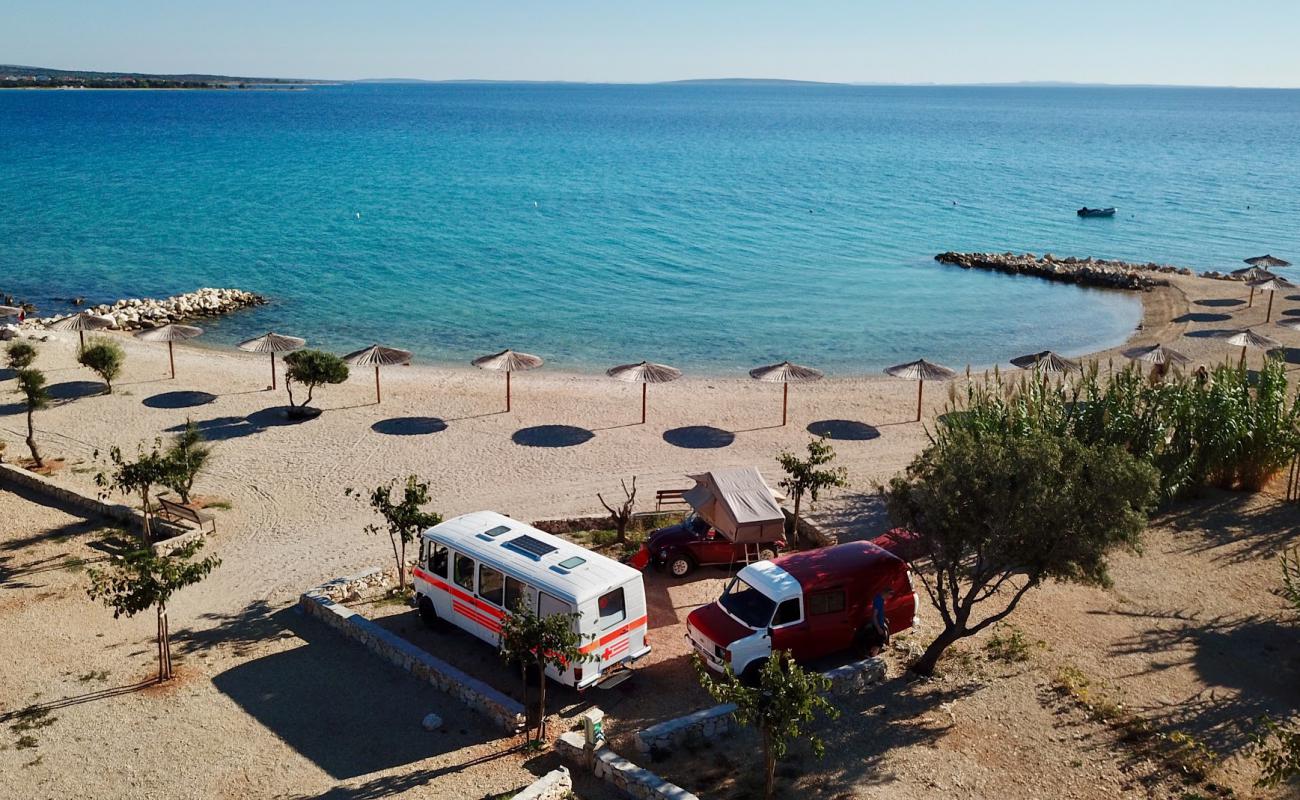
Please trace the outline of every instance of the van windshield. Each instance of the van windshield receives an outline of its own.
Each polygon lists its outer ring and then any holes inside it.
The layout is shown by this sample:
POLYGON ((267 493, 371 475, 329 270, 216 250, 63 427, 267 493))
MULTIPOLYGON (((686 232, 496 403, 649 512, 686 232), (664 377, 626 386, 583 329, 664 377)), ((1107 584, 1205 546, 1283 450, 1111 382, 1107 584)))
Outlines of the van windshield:
POLYGON ((770 623, 775 607, 774 601, 750 585, 738 576, 730 584, 719 601, 723 608, 740 621, 754 629, 766 628, 770 623))

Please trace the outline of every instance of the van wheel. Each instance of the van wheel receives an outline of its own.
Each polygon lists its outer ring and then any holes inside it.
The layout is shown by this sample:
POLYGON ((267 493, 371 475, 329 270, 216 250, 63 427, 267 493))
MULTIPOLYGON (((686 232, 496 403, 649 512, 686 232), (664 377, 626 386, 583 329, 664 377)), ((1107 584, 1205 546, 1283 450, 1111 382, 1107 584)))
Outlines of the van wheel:
POLYGON ((421 596, 418 605, 418 611, 421 619, 426 627, 432 630, 438 630, 441 626, 441 621, 437 614, 431 599, 426 596, 421 596))
POLYGON ((759 560, 771 560, 776 558, 777 554, 774 548, 763 548, 758 553, 759 560))
POLYGON ((759 686, 761 680, 760 675, 768 660, 767 658, 760 658, 751 662, 740 675, 740 679, 743 684, 752 688, 759 686))
POLYGON ((686 577, 692 573, 696 566, 694 559, 688 555, 684 554, 680 554, 671 558, 667 564, 668 570, 673 577, 678 578, 682 578, 686 577))

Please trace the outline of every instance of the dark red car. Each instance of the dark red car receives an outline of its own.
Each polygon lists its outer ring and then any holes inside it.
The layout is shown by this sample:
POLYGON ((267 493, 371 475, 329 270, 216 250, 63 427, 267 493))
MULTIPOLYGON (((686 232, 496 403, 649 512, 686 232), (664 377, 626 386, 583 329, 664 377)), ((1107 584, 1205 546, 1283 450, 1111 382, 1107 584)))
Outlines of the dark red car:
POLYGON ((733 542, 715 530, 707 521, 692 513, 682 523, 652 531, 640 549, 628 562, 632 567, 644 570, 648 565, 665 570, 675 578, 687 577, 697 566, 743 564, 755 559, 772 559, 786 546, 784 540, 756 545, 744 545, 733 542))

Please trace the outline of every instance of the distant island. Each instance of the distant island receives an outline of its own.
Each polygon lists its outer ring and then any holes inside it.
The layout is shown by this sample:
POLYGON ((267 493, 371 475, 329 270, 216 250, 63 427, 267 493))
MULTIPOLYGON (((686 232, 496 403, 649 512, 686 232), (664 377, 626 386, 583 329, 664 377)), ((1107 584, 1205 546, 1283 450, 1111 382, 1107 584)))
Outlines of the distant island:
POLYGON ((16 65, 0 65, 0 88, 168 89, 217 89, 246 88, 271 85, 284 86, 307 85, 320 82, 293 79, 193 74, 161 74, 68 70, 16 65))

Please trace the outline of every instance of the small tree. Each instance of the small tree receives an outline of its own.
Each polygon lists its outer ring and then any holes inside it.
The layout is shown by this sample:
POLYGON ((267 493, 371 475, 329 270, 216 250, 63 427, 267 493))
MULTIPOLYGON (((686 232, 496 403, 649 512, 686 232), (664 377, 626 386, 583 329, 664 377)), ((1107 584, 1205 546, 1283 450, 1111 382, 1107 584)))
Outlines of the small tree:
POLYGON ((847 473, 843 467, 823 468, 835 458, 834 449, 821 438, 810 440, 807 446, 808 458, 802 460, 794 453, 786 451, 778 455, 777 460, 787 477, 780 481, 779 486, 788 492, 793 502, 792 534, 797 537, 802 501, 805 494, 809 497, 810 503, 816 503, 822 490, 847 486, 847 473))
POLYGON ((29 342, 18 340, 10 343, 6 349, 6 356, 8 367, 16 371, 30 367, 37 355, 37 349, 29 342))
POLYGON ((1300 548, 1295 548, 1288 554, 1284 552, 1280 557, 1282 573, 1282 587, 1278 591, 1281 597, 1292 605, 1299 616, 1300 614, 1300 548))
POLYGON ((824 745, 820 738, 805 729, 820 712, 833 720, 840 712, 823 696, 830 690, 830 680, 819 673, 804 670, 785 651, 777 650, 760 669, 758 686, 749 686, 737 677, 728 665, 722 678, 713 677, 698 655, 693 655, 693 662, 703 687, 717 703, 735 703, 737 720, 740 724, 755 727, 761 736, 764 762, 764 799, 773 797, 776 765, 786 754, 791 740, 806 738, 818 759, 824 755, 824 745))
POLYGON ((211 447, 207 445, 201 430, 191 420, 187 420, 184 430, 178 434, 164 455, 170 468, 162 483, 178 494, 182 503, 188 504, 195 479, 211 458, 211 447))
POLYGON ((529 670, 534 670, 539 680, 539 693, 537 711, 536 741, 541 741, 545 734, 546 700, 546 669, 552 666, 559 670, 565 670, 571 665, 585 661, 589 657, 582 649, 582 640, 576 629, 578 614, 556 614, 540 617, 521 600, 502 619, 499 648, 501 656, 506 662, 519 664, 524 685, 524 704, 528 703, 529 670))
POLYGON ((106 498, 114 489, 125 496, 137 495, 140 499, 144 519, 143 536, 145 545, 152 540, 151 524, 152 514, 151 492, 156 485, 166 485, 173 474, 174 466, 167 457, 160 452, 161 441, 155 440, 152 450, 146 452, 142 443, 137 449, 137 460, 128 461, 117 446, 110 449, 109 456, 112 467, 108 472, 102 471, 97 474, 95 480, 101 491, 101 496, 106 498))
POLYGON ((176 591, 199 582, 221 563, 215 556, 191 561, 203 544, 201 538, 166 555, 156 553, 148 546, 110 556, 108 568, 90 570, 89 597, 103 601, 113 612, 114 619, 124 616, 131 617, 152 607, 156 609, 159 666, 158 681, 163 682, 173 677, 167 616, 167 602, 176 591))
POLYGON ((102 337, 91 339, 90 344, 80 350, 77 357, 79 363, 97 373, 104 381, 106 385, 106 393, 112 393, 112 382, 120 373, 126 356, 121 346, 114 340, 102 337))
POLYGON ((964 431, 954 433, 924 451, 908 468, 905 476, 894 478, 885 492, 888 509, 896 524, 914 531, 927 558, 913 564, 940 616, 944 628, 911 669, 930 676, 943 652, 957 640, 975 634, 1009 616, 1026 593, 1048 579, 1105 585, 1108 581, 1106 556, 1117 547, 1137 548, 1146 520, 1145 512, 1155 501, 1158 479, 1154 469, 1115 446, 1087 447, 1070 437, 1039 433, 1020 438, 978 437, 964 431), (977 621, 972 618, 975 606, 998 597, 998 608, 977 621))
POLYGON ((617 540, 620 545, 626 543, 626 531, 634 514, 636 493, 636 477, 633 475, 630 490, 626 482, 620 480, 625 497, 624 501, 617 507, 613 507, 605 501, 602 495, 598 492, 598 499, 608 512, 617 532, 617 540))
POLYGON ((321 385, 342 383, 347 380, 349 373, 346 363, 336 355, 318 350, 307 349, 291 352, 284 359, 286 365, 285 382, 291 407, 298 412, 307 408, 312 399, 314 389, 321 385), (301 404, 295 404, 292 386, 296 382, 306 387, 308 393, 301 404))
MULTIPOLYGON (((429 502, 429 484, 421 481, 416 475, 409 475, 400 490, 400 496, 395 498, 396 481, 391 481, 372 490, 368 497, 368 504, 385 520, 383 525, 368 524, 365 529, 370 534, 387 533, 391 542, 396 562, 399 581, 399 590, 405 591, 406 560, 405 556, 406 546, 417 538, 423 530, 438 524, 442 521, 441 514, 425 511, 420 508, 429 502)), ((344 495, 360 497, 360 493, 348 487, 344 495)))
POLYGON ((49 403, 49 396, 46 387, 46 379, 42 371, 32 368, 24 368, 17 371, 17 392, 24 396, 26 405, 27 433, 26 442, 36 468, 44 468, 44 463, 37 447, 34 435, 34 411, 46 408, 49 403))

